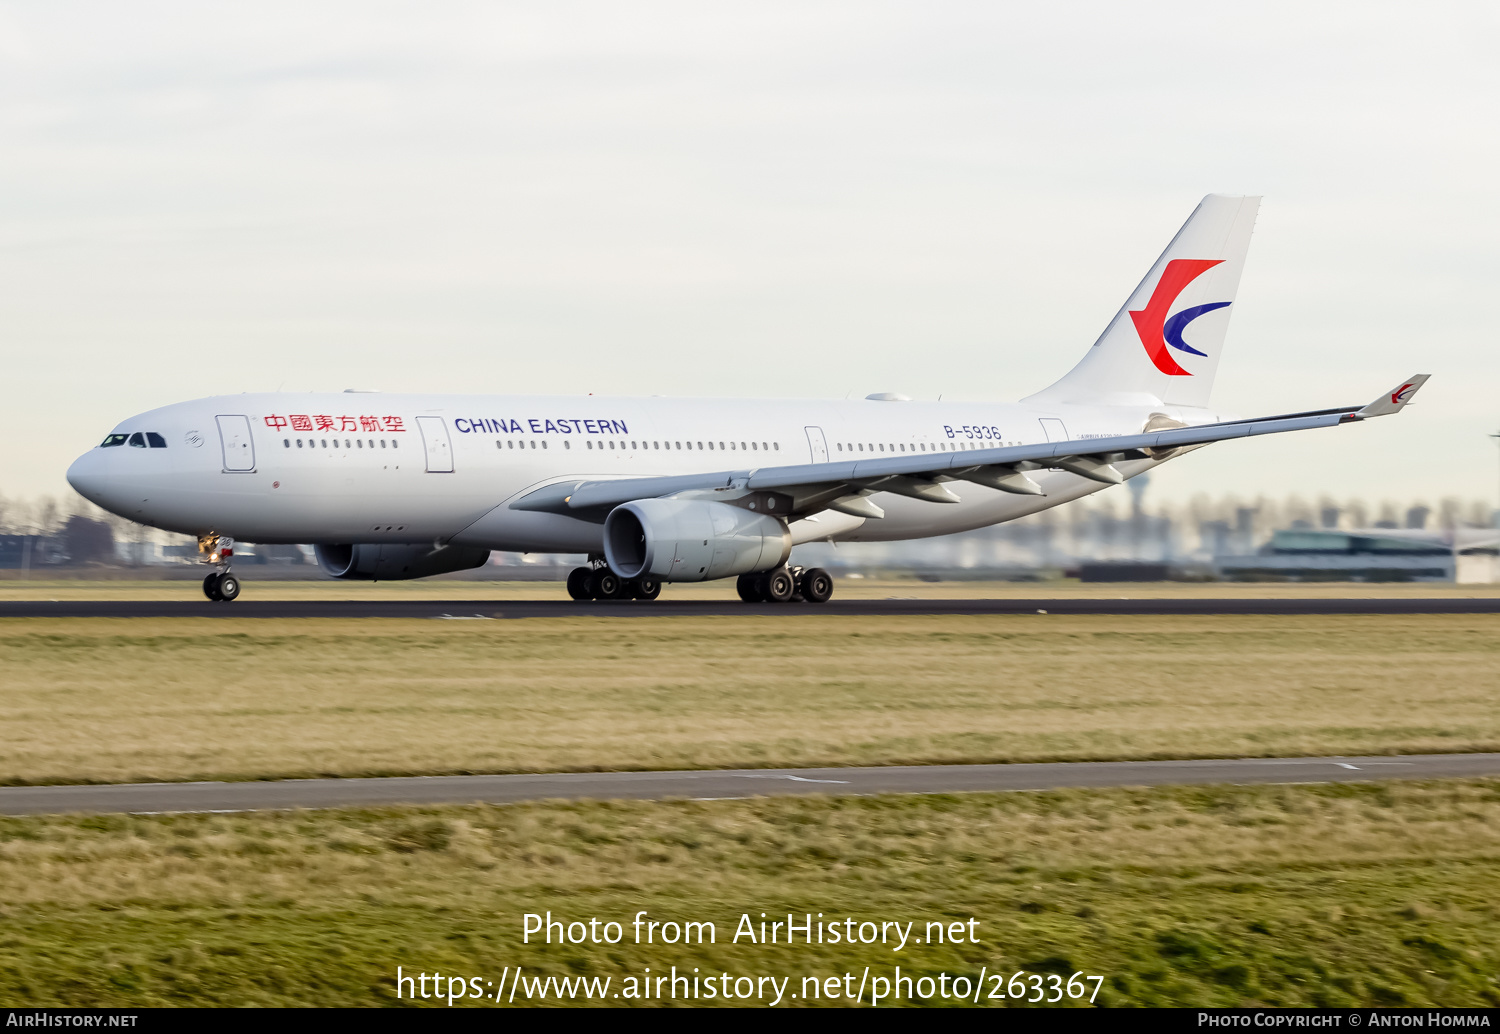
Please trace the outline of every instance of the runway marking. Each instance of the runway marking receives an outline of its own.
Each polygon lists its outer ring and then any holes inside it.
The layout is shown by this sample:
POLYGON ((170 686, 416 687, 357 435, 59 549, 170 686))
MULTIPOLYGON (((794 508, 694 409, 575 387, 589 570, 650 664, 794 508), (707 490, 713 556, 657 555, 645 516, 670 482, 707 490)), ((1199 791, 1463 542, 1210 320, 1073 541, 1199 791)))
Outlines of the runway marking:
POLYGON ((1192 785, 1309 784, 1396 779, 1500 777, 1500 753, 1398 756, 1394 757, 1331 757, 864 767, 835 769, 540 773, 507 775, 303 779, 274 781, 108 784, 0 788, 0 814, 119 813, 228 813, 245 811, 395 805, 506 804, 555 799, 720 800, 741 798, 744 779, 766 780, 768 794, 827 794, 857 796, 986 792, 1039 792, 1057 789, 1192 785))

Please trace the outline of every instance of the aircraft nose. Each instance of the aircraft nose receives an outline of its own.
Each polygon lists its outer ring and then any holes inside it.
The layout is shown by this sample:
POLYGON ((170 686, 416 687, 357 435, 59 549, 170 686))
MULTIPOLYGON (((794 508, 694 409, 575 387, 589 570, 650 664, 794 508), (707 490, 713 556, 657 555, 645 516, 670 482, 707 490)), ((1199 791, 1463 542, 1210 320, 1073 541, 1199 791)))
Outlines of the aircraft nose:
POLYGON ((97 505, 104 506, 106 460, 96 448, 78 457, 66 472, 66 480, 80 495, 97 505))

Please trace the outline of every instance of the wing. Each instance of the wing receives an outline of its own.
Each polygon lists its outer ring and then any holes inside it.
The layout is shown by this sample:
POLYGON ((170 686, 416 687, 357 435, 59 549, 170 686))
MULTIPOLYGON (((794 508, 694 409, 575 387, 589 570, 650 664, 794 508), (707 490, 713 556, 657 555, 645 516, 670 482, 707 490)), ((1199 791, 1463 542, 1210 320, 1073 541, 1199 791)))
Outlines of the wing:
POLYGON ((828 509, 876 519, 884 514, 868 497, 878 492, 888 492, 936 503, 959 503, 949 484, 965 481, 1017 494, 1042 495, 1041 487, 1026 474, 1030 469, 1059 468, 1108 485, 1125 480, 1115 464, 1125 459, 1164 459, 1180 449, 1230 439, 1340 425, 1401 411, 1430 376, 1417 374, 1368 405, 1331 409, 1144 432, 1137 434, 955 452, 918 454, 658 477, 563 481, 537 490, 509 504, 512 509, 558 513, 601 522, 612 507, 634 500, 698 492, 766 493, 769 511, 793 517, 828 509))

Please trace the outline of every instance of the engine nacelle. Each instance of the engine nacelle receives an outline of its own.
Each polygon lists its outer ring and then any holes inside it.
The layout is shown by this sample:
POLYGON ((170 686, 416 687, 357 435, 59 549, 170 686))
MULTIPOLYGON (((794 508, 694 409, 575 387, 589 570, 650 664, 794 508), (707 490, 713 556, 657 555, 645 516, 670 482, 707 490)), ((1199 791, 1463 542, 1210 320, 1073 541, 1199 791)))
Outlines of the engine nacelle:
POLYGON ((664 581, 701 581, 772 569, 786 561, 791 549, 791 536, 785 524, 777 518, 726 504, 702 500, 661 498, 637 500, 614 508, 605 521, 604 550, 610 567, 618 576, 628 579, 649 575, 664 581))
POLYGON ((405 580, 480 567, 488 561, 490 551, 486 549, 450 546, 436 549, 430 544, 393 543, 389 544, 320 544, 313 546, 317 561, 324 572, 336 578, 355 580, 405 580))

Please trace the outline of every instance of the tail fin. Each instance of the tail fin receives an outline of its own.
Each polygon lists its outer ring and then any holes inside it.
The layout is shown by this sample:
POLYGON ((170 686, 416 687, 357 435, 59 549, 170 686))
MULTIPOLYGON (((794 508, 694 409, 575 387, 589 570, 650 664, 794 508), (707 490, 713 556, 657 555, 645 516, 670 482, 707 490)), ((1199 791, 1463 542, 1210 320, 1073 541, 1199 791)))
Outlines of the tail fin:
POLYGON ((1206 196, 1087 354, 1064 378, 1024 401, 1050 403, 1207 406, 1260 198, 1213 195, 1206 196))

